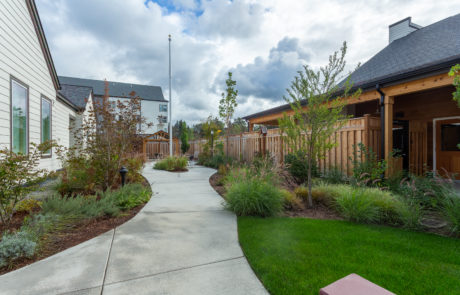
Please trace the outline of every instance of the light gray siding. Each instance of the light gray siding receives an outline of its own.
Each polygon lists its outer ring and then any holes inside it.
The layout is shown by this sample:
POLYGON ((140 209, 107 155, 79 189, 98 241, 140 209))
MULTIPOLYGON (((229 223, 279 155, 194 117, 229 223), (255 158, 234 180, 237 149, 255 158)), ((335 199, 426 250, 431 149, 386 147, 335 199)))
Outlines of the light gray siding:
MULTIPOLYGON (((52 138, 64 146, 68 146, 69 138, 69 115, 76 115, 74 110, 56 100, 56 91, 45 59, 25 0, 15 0, 13 1, 0 1, 0 147, 10 147, 10 78, 14 77, 29 87, 29 140, 36 143, 40 143, 40 107, 42 94, 52 101, 52 138)), ((41 166, 53 170, 59 168, 59 163, 54 152, 52 158, 41 160, 41 166)))

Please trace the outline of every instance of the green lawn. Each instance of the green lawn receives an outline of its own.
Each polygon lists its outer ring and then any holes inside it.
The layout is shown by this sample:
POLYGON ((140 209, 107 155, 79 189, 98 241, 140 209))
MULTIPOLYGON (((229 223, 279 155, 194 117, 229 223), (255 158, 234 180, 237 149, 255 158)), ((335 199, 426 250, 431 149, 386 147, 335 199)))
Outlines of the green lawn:
POLYGON ((238 221, 239 239, 244 252, 253 269, 271 294, 318 294, 319 289, 351 273, 356 273, 373 282, 397 294, 460 294, 460 240, 381 226, 360 225, 342 221, 305 219, 301 218, 262 218, 240 217, 238 221))

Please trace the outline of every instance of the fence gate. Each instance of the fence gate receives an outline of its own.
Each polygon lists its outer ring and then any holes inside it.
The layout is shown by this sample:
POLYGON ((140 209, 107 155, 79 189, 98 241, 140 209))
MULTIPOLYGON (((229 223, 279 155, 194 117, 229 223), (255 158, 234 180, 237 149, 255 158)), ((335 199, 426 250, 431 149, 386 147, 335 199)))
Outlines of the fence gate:
MULTIPOLYGON (((163 131, 159 131, 155 133, 144 137, 143 142, 143 154, 146 159, 156 159, 165 157, 169 155, 169 134, 163 131)), ((173 153, 176 155, 180 155, 180 145, 178 139, 173 138, 173 153)))

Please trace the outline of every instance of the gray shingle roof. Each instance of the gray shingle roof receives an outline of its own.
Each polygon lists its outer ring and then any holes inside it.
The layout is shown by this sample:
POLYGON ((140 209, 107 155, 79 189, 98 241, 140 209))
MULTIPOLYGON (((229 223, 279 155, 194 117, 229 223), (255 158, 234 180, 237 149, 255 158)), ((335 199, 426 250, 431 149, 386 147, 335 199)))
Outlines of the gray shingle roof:
POLYGON ((87 100, 91 94, 92 88, 84 86, 78 86, 63 84, 61 82, 61 90, 58 91, 63 95, 71 102, 79 108, 81 109, 85 109, 87 100))
POLYGON ((402 38, 395 40, 379 52, 350 75, 354 86, 361 87, 376 82, 380 82, 386 78, 414 71, 451 60, 460 59, 460 14, 458 14, 417 30, 402 38))
MULTIPOLYGON (((159 101, 166 101, 164 98, 161 87, 157 86, 144 85, 127 83, 115 82, 109 81, 109 95, 113 97, 131 97, 130 93, 134 91, 136 96, 138 96, 144 100, 159 101)), ((59 76, 60 84, 65 85, 82 86, 92 88, 94 95, 99 96, 104 95, 105 81, 99 80, 86 79, 70 77, 59 76)))
MULTIPOLYGON (((375 87, 378 84, 392 83, 405 79, 435 72, 436 71, 445 71, 455 64, 460 63, 460 13, 451 17, 442 20, 413 32, 406 36, 392 42, 351 74, 350 78, 355 88, 361 88, 364 90, 375 87)), ((243 117, 245 119, 249 119, 275 113, 281 112, 290 109, 289 103, 277 107, 243 117)), ((343 85, 345 80, 338 84, 343 85)))

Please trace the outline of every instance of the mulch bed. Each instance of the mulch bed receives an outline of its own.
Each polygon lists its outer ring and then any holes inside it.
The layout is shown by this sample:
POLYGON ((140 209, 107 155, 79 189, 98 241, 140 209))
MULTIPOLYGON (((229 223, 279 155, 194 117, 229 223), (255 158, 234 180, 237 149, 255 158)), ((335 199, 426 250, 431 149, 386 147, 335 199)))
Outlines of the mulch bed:
MULTIPOLYGON (((308 208, 304 206, 305 208, 292 209, 288 209, 284 211, 284 215, 288 217, 300 217, 318 219, 324 219, 343 220, 335 211, 330 209, 323 205, 319 204, 315 204, 313 208, 308 208)), ((209 178, 209 182, 216 192, 220 195, 225 199, 225 187, 221 183, 223 176, 216 172, 209 178)), ((282 178, 286 180, 282 183, 281 187, 290 191, 293 191, 297 185, 287 177, 282 178)))
MULTIPOLYGON (((122 213, 120 216, 114 217, 110 217, 106 216, 88 220, 81 222, 61 231, 49 235, 48 239, 41 246, 37 254, 31 258, 25 258, 16 260, 11 268, 6 267, 0 268, 0 275, 7 273, 48 257, 74 246, 98 236, 121 225, 135 216, 145 205, 145 203, 122 213)), ((8 227, 0 223, 0 234, 5 230, 16 230, 20 228, 24 219, 29 213, 22 212, 14 215, 11 223, 8 227)), ((144 177, 143 185, 150 188, 148 181, 144 177)))

